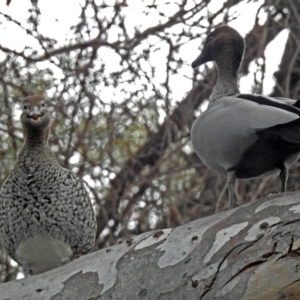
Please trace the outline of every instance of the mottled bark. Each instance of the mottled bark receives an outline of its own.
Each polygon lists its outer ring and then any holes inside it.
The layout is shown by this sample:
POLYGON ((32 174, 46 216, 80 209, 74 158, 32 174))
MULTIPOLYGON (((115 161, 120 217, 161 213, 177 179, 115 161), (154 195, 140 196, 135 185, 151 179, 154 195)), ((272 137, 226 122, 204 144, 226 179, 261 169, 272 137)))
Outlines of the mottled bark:
POLYGON ((300 243, 299 223, 300 217, 300 192, 274 195, 231 210, 200 219, 176 228, 144 233, 110 247, 80 258, 65 266, 33 277, 0 285, 0 298, 8 300, 85 299, 173 299, 196 299, 241 299, 245 300, 274 299, 298 299, 300 275, 299 269, 300 259, 299 255, 300 243))

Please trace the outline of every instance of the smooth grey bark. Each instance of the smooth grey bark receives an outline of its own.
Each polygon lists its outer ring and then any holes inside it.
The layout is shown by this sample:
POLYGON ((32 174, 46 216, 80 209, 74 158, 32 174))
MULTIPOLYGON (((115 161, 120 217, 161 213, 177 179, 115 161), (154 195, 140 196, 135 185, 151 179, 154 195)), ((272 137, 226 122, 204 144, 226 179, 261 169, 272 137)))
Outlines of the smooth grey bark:
POLYGON ((132 299, 190 299, 229 299, 253 300, 268 299, 299 299, 300 289, 300 192, 276 194, 240 207, 197 220, 180 227, 145 233, 111 247, 103 249, 80 258, 67 265, 36 276, 0 285, 0 300, 63 300, 84 300, 107 299, 121 300, 132 299))

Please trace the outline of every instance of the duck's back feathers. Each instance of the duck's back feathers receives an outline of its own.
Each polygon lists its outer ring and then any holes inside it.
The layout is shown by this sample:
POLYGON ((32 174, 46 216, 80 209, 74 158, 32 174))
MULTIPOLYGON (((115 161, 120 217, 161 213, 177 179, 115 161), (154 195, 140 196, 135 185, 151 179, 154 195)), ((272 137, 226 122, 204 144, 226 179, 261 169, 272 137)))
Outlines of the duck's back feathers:
POLYGON ((299 108, 300 104, 298 100, 294 100, 286 98, 276 97, 271 97, 255 94, 240 94, 235 97, 242 99, 243 99, 254 102, 258 104, 263 105, 275 107, 288 111, 293 112, 295 113, 300 112, 299 108))

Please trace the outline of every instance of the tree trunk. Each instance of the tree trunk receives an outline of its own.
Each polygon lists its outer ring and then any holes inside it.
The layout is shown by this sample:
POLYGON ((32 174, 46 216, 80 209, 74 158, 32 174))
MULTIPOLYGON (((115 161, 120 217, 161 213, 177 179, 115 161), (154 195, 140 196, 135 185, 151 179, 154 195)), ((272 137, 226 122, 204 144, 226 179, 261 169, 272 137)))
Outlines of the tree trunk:
POLYGON ((299 227, 300 219, 300 192, 276 194, 240 207, 197 220, 177 228, 145 233, 111 247, 103 249, 80 258, 67 265, 36 276, 0 285, 0 300, 15 300, 78 299, 83 300, 106 299, 122 300, 127 299, 190 299, 229 299, 255 300, 266 299, 299 299, 300 283, 299 259, 300 239, 299 227))

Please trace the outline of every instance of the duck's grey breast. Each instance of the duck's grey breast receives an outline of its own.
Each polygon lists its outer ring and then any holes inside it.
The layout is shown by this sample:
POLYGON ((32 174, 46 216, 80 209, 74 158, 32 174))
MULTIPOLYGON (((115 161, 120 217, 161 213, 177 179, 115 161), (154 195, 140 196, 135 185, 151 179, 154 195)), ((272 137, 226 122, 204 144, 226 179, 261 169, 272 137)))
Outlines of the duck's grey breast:
POLYGON ((196 152, 206 166, 217 172, 225 174, 227 171, 235 168, 243 156, 247 149, 257 141, 256 129, 254 129, 249 125, 250 121, 246 111, 241 110, 234 106, 227 105, 220 101, 216 101, 203 113, 197 118, 193 124, 191 131, 191 137, 193 146, 196 152))

